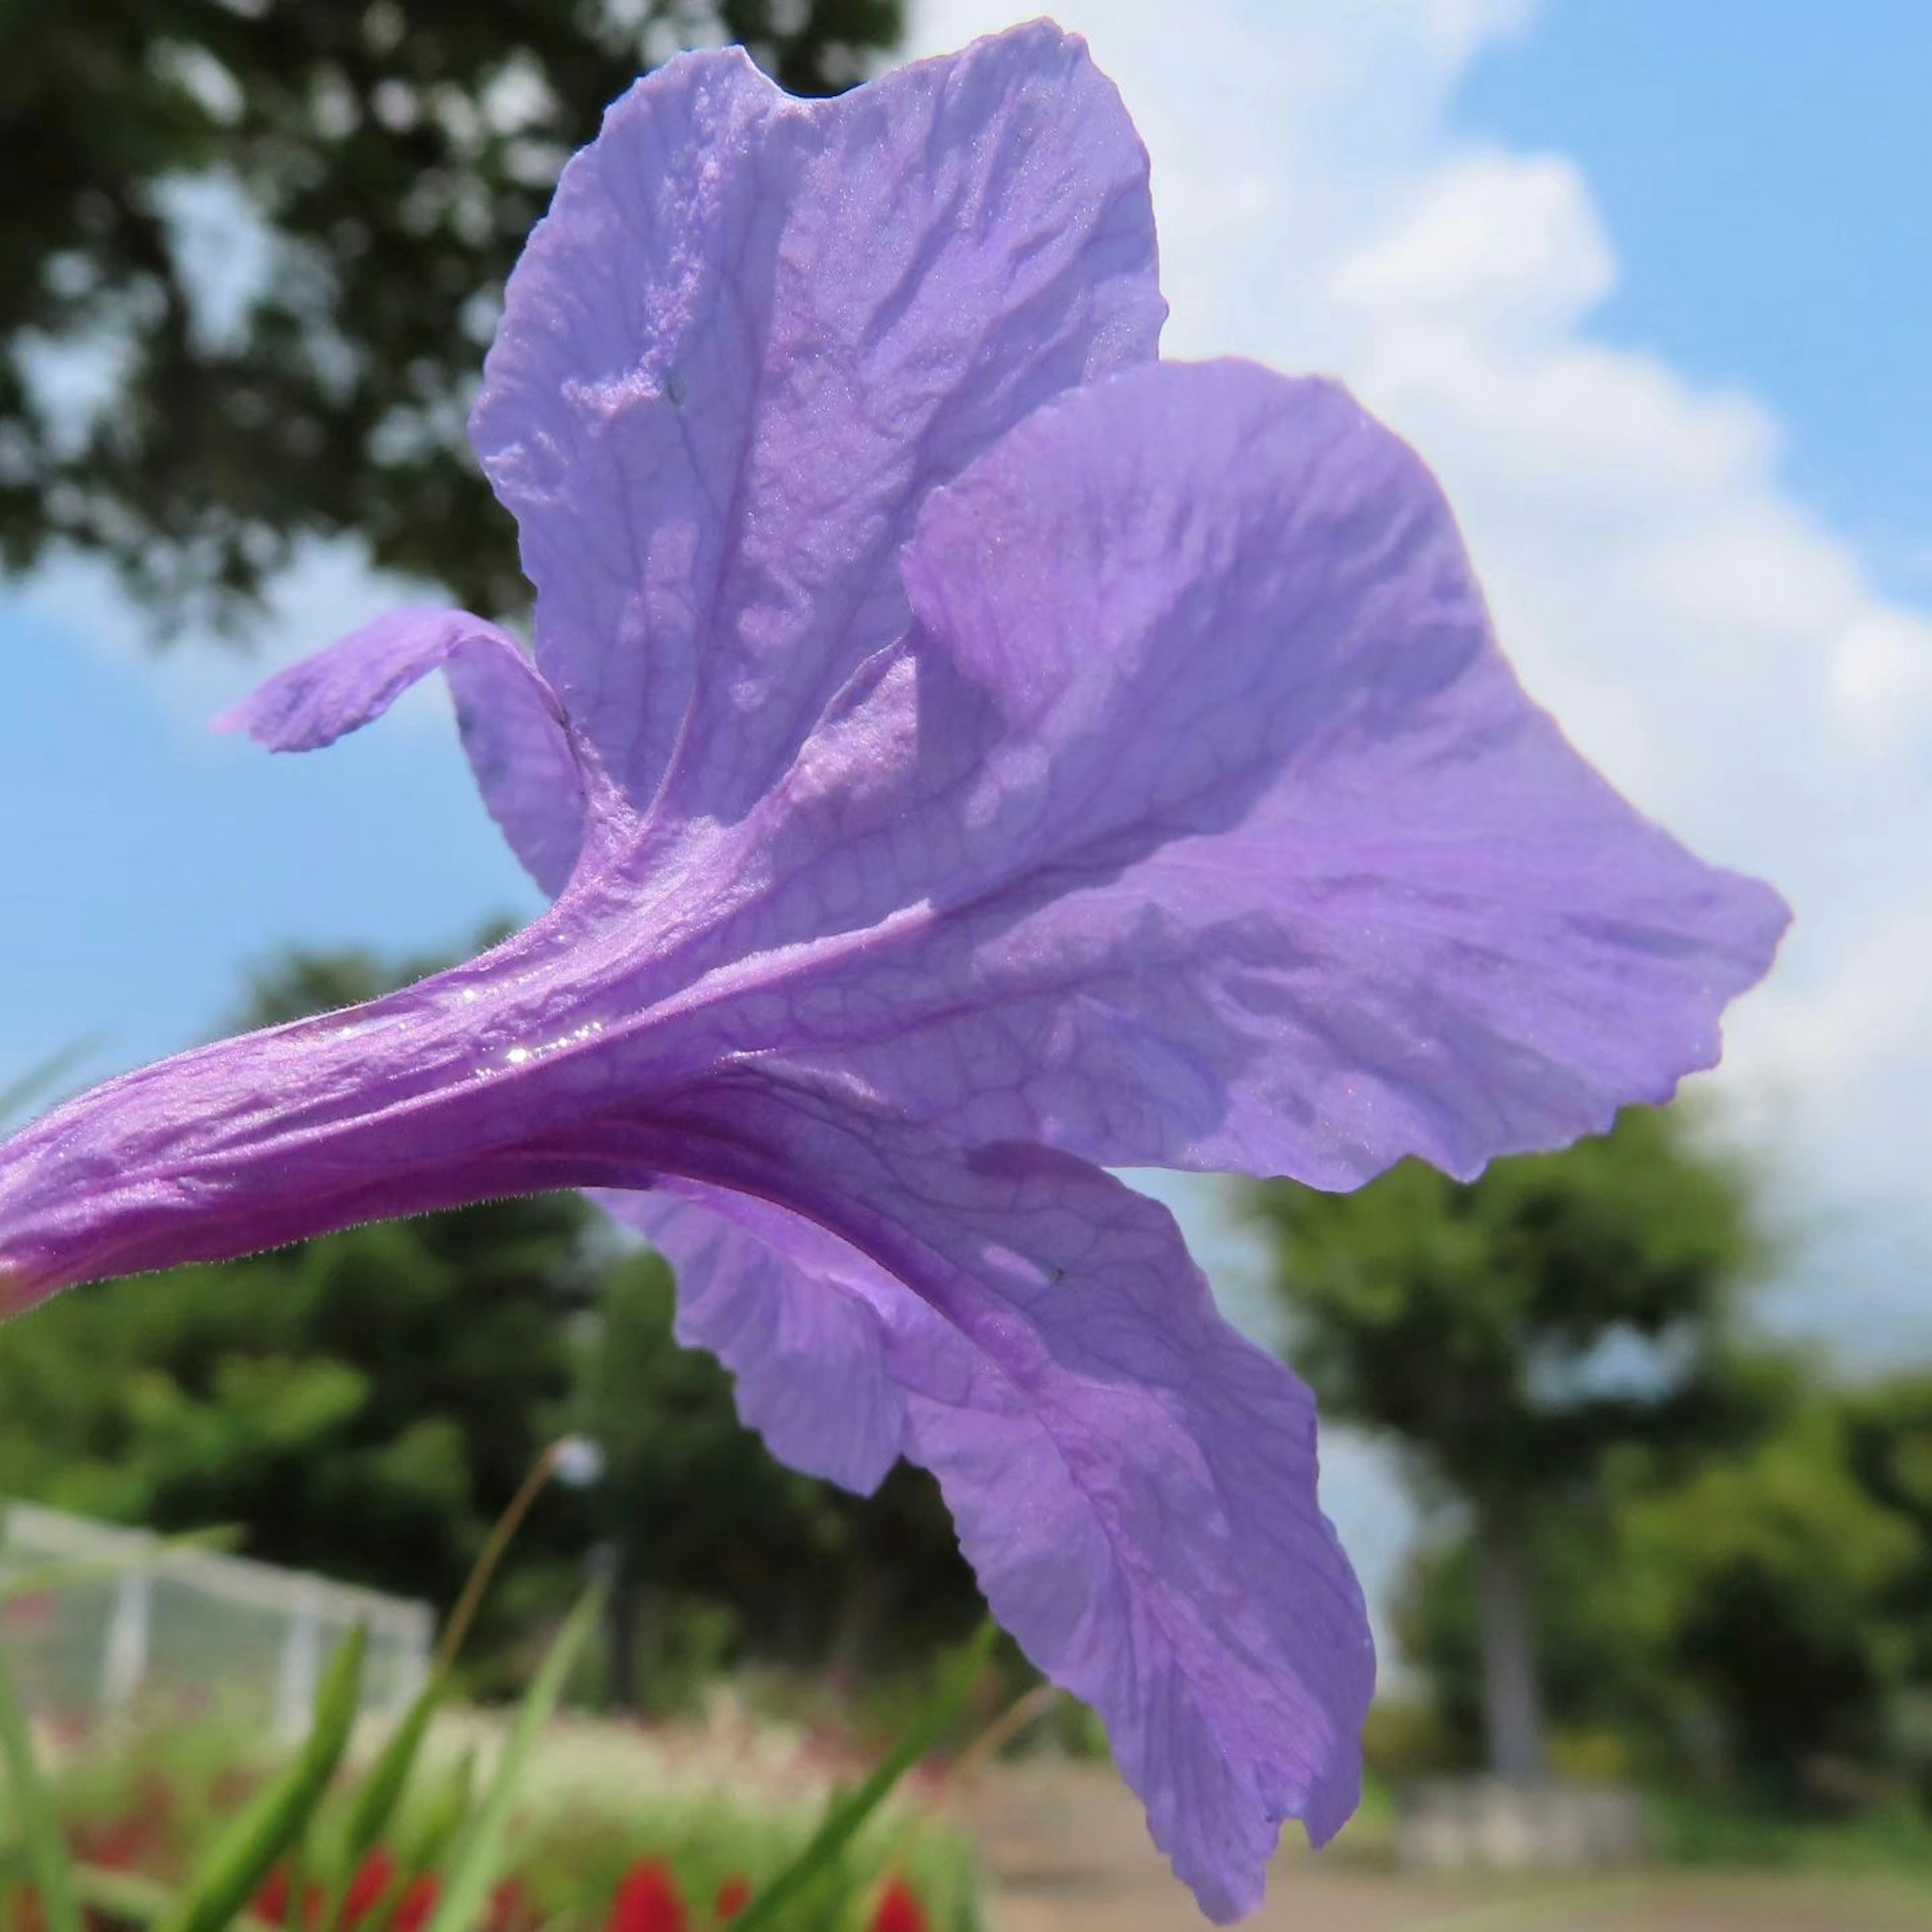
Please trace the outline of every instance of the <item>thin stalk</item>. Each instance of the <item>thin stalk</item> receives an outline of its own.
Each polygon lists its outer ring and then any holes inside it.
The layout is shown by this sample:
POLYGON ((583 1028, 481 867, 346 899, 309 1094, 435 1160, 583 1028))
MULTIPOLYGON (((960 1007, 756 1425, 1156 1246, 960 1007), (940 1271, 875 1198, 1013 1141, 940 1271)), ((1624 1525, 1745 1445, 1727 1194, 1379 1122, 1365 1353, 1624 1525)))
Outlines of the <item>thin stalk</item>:
POLYGON ((538 1497, 556 1472, 565 1444, 554 1442, 535 1460, 520 1487, 495 1525, 470 1574, 440 1640, 433 1667, 432 1678, 446 1677, 458 1656, 502 1558, 538 1497))
MULTIPOLYGON (((359 1791, 346 1820, 322 1921, 326 1932, 341 1932, 350 1892, 361 1862, 387 1828, 398 1808, 434 1717, 447 1693, 452 1669, 503 1556, 562 1460, 566 1444, 560 1441, 550 1444, 536 1458, 515 1494, 495 1524, 470 1573, 440 1639, 428 1682, 391 1738, 359 1791)), ((406 1868, 398 1872, 394 1892, 412 1874, 406 1868)))
POLYGON ((949 1787, 957 1790, 970 1786, 1004 1748, 1056 1705, 1066 1694, 1051 1682, 1041 1682, 1023 1693, 970 1742, 952 1764, 946 1778, 949 1787))
POLYGON ((539 1735, 553 1714, 573 1666, 594 1628, 603 1603, 601 1588, 592 1586, 571 1612, 525 1694, 482 1803, 470 1822, 430 1926, 430 1932, 468 1932, 482 1914, 500 1871, 513 1801, 539 1735))

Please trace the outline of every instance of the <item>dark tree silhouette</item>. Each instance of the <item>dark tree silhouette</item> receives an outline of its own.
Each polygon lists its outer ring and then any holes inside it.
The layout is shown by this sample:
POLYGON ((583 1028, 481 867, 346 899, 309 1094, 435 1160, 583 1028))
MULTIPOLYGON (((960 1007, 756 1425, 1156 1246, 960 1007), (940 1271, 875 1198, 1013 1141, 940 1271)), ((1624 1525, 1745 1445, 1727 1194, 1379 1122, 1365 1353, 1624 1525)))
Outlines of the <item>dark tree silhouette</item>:
POLYGON ((902 0, 0 0, 0 176, 14 185, 0 234, 0 561, 16 572, 61 547, 106 558, 164 632, 188 620, 244 628, 262 586, 304 538, 354 538, 380 565, 426 580, 484 612, 512 614, 526 602, 511 530, 468 457, 462 429, 506 278, 568 154, 593 134, 602 107, 678 46, 736 39, 793 92, 823 94, 850 85, 900 29, 902 0))

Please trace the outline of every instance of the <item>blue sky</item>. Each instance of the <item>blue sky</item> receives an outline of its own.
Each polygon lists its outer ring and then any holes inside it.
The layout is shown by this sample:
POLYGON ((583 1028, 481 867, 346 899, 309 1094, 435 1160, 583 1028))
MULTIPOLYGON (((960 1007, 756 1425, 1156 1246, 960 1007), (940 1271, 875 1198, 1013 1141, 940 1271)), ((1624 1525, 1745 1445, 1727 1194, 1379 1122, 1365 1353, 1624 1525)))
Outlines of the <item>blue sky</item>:
MULTIPOLYGON (((165 1053, 218 1029, 243 998, 242 968, 289 946, 370 946, 404 954, 461 943, 490 916, 534 902, 477 802, 461 757, 440 717, 418 716, 338 746, 326 759, 275 758, 204 730, 201 718, 252 674, 246 662, 149 663, 130 643, 86 641, 85 626, 11 604, 0 614, 0 880, 11 915, 13 940, 0 962, 0 1084, 38 1055, 85 1034, 103 1036, 88 1070, 96 1075, 165 1053)), ((326 611, 292 620, 290 634, 326 643, 330 620, 326 611)))
POLYGON ((1790 436, 1786 472, 1793 494, 1857 542, 1879 583, 1894 596, 1932 603, 1932 14, 1918 0, 1867 0, 1847 8, 1805 0, 1562 0, 1519 40, 1491 48, 1474 65, 1454 111, 1463 128, 1518 148, 1558 148, 1581 165, 1623 260, 1623 280, 1594 319, 1604 339, 1660 355, 1699 378, 1745 386, 1775 405, 1790 436))
MULTIPOLYGON (((1932 1228, 1919 1172, 1932 1072, 1932 889, 1918 853, 1932 848, 1932 416, 1923 338, 1932 308, 1922 90, 1932 30, 1916 0, 1828 9, 1810 0, 1065 0, 1056 8, 1118 80, 1153 150, 1176 353, 1228 352, 1340 373, 1436 464, 1460 509, 1509 644, 1534 688, 1621 784, 1706 852, 1771 876, 1796 904, 1800 923, 1773 984, 1744 1004, 1715 1091, 1813 1241, 1786 1285, 1784 1317, 1870 1360, 1932 1343, 1932 1228)), ((139 618, 86 570, 50 571, 0 598, 0 869, 10 943, 0 951, 0 1082, 77 1035, 104 1033, 91 1076, 154 1057, 215 1032, 241 999, 242 969, 286 944, 453 951, 486 920, 533 902, 474 798, 437 697, 412 696, 378 728, 310 758, 271 758, 203 728, 267 664, 324 644, 398 597, 344 556, 309 559, 251 663, 190 640, 163 658, 142 649, 139 618)), ((1376 1594, 1388 1589, 1410 1522, 1381 1466, 1340 1445, 1324 1492, 1376 1594)), ((1180 1192, 1190 1237, 1238 1306, 1252 1259, 1204 1196, 1180 1192)), ((1033 10, 987 0, 926 0, 917 50, 937 51, 1033 10)))

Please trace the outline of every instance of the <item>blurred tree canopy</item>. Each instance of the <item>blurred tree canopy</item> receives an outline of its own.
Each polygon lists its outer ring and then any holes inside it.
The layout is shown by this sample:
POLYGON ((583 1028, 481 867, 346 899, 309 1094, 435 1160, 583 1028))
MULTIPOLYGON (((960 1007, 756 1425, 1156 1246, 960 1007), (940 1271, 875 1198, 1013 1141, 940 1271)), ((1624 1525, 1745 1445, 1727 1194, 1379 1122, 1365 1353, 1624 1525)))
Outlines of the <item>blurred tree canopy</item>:
MULTIPOLYGON (((579 1208, 556 1198, 500 1204, 410 1223, 375 1226, 247 1262, 118 1281, 74 1292, 20 1322, 0 1354, 0 1491, 104 1519, 175 1530, 217 1523, 239 1526, 248 1555, 447 1605, 543 1438, 542 1423, 568 1392, 560 1316, 584 1286, 574 1247, 579 1208)), ((509 1636, 518 1608, 547 1600, 574 1575, 581 1532, 546 1511, 518 1543, 490 1636, 509 1636)))
POLYGON ((1910 1525, 1915 1534, 1916 1559, 1897 1573, 1886 1594, 1886 1606, 1892 1620, 1909 1633, 1910 1653, 1906 1667, 1913 1682, 1932 1688, 1932 1372, 1921 1368, 1855 1389, 1846 1398, 1844 1410, 1848 1456, 1863 1491, 1895 1517, 1910 1525))
MULTIPOLYGON (((1931 1684, 1923 1609, 1932 1563, 1924 1525, 1899 1504, 1883 1472, 1923 1445, 1912 1414, 1924 1380, 1889 1380, 1843 1392, 1820 1387, 1793 1363, 1766 1354, 1740 1365, 1761 1396, 1780 1390, 1780 1409, 1755 1439, 1713 1450, 1686 1466, 1634 1443, 1610 1462, 1598 1510, 1549 1522, 1541 1535, 1532 1583, 1544 1678, 1552 1719, 1573 1736, 1620 1737, 1639 1768, 1786 1807, 1826 1796, 1820 1777, 1832 1764, 1904 1768, 1893 1720, 1902 1692, 1931 1684)), ((1424 1557, 1400 1635, 1406 1650, 1428 1671, 1453 1733, 1466 1742, 1478 1736, 1481 1664, 1474 1547, 1466 1534, 1424 1557)))
POLYGON ((15 572, 62 547, 106 559, 164 630, 190 620, 242 626, 267 581, 304 538, 353 538, 379 565, 428 580, 484 614, 513 614, 527 602, 510 528, 468 456, 463 427, 508 272, 567 155, 593 134, 603 106, 679 46, 737 40, 793 92, 824 94, 853 83, 900 31, 902 0, 4 0, 0 26, 0 174, 19 185, 0 231, 0 560, 15 572))
POLYGON ((1468 1186, 1408 1162, 1351 1196, 1322 1195, 1286 1182, 1268 1184, 1250 1198, 1276 1250, 1276 1286, 1289 1324, 1288 1353, 1333 1418, 1352 1419, 1398 1438, 1436 1488, 1468 1505, 1474 1524, 1486 1736, 1492 1768, 1517 1778, 1542 1774, 1544 1747, 1532 1558, 1550 1522, 1588 1505, 1607 1454, 1633 1438, 1661 1448, 1708 1442, 1744 1426, 1738 1379, 1728 1373, 1732 1306, 1764 1258, 1744 1174, 1695 1143, 1681 1114, 1634 1108, 1606 1135, 1556 1155, 1501 1161, 1468 1186))

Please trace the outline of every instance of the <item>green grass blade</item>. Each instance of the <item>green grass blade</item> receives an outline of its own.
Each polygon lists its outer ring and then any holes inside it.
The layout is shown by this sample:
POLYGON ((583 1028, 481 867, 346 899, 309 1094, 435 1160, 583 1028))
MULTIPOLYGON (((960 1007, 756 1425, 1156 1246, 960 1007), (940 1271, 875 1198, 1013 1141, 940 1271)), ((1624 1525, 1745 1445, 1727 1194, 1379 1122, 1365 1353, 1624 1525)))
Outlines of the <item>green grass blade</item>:
POLYGON ((985 1668, 999 1632, 989 1617, 966 1648, 932 1700, 883 1762, 855 1792, 835 1804, 817 1833, 788 1866, 734 1921, 734 1932, 761 1932, 782 1922, 780 1916, 835 1862, 900 1780, 926 1755, 960 1708, 985 1668))
POLYGON ((355 1875, 364 1856, 374 1849, 398 1812, 430 1722, 445 1696, 448 1679, 440 1672, 433 1674, 389 1738, 375 1763, 356 1791, 335 1846, 322 1924, 332 1932, 339 1928, 355 1875))
POLYGON ((446 1680, 436 1676, 424 1688, 393 1734, 357 1792, 344 1826, 344 1846, 346 1862, 352 1867, 375 1846, 398 1810, 430 1724, 446 1694, 446 1680))
POLYGON ((358 1706, 361 1676, 368 1641, 367 1628, 358 1625, 338 1647, 320 1687, 310 1733, 294 1761, 252 1801, 200 1864, 166 1923, 166 1932, 218 1932, 244 1910, 280 1855, 302 1834, 323 1796, 347 1742, 358 1706))
POLYGON ((488 1792, 466 1833, 428 1932, 467 1932, 481 1913, 501 1870, 512 1805, 537 1737, 552 1714, 572 1669, 596 1625, 604 1597, 601 1588, 592 1587, 572 1610, 524 1697, 488 1792))
POLYGON ((47 1932, 82 1932, 82 1922, 74 1874, 53 1798, 42 1776, 34 1755, 27 1713, 19 1696, 4 1645, 0 1643, 0 1748, 47 1932))
POLYGON ((467 1750, 451 1768, 424 1805, 417 1828, 400 1848, 402 1862, 410 1871, 420 1873, 442 1867, 452 1847, 458 1843, 470 1817, 475 1782, 475 1754, 467 1750))
MULTIPOLYGON (((170 1888, 134 1873, 81 1863, 75 1867, 77 1888, 83 1904, 96 1909, 115 1924, 155 1926, 176 1908, 178 1894, 170 1888)), ((278 1932, 272 1923, 244 1914, 231 1922, 230 1932, 278 1932)))
POLYGON ((151 1924, 165 1916, 176 1904, 176 1895, 170 1888, 132 1873, 82 1864, 76 1867, 76 1886, 82 1901, 117 1922, 151 1924))

